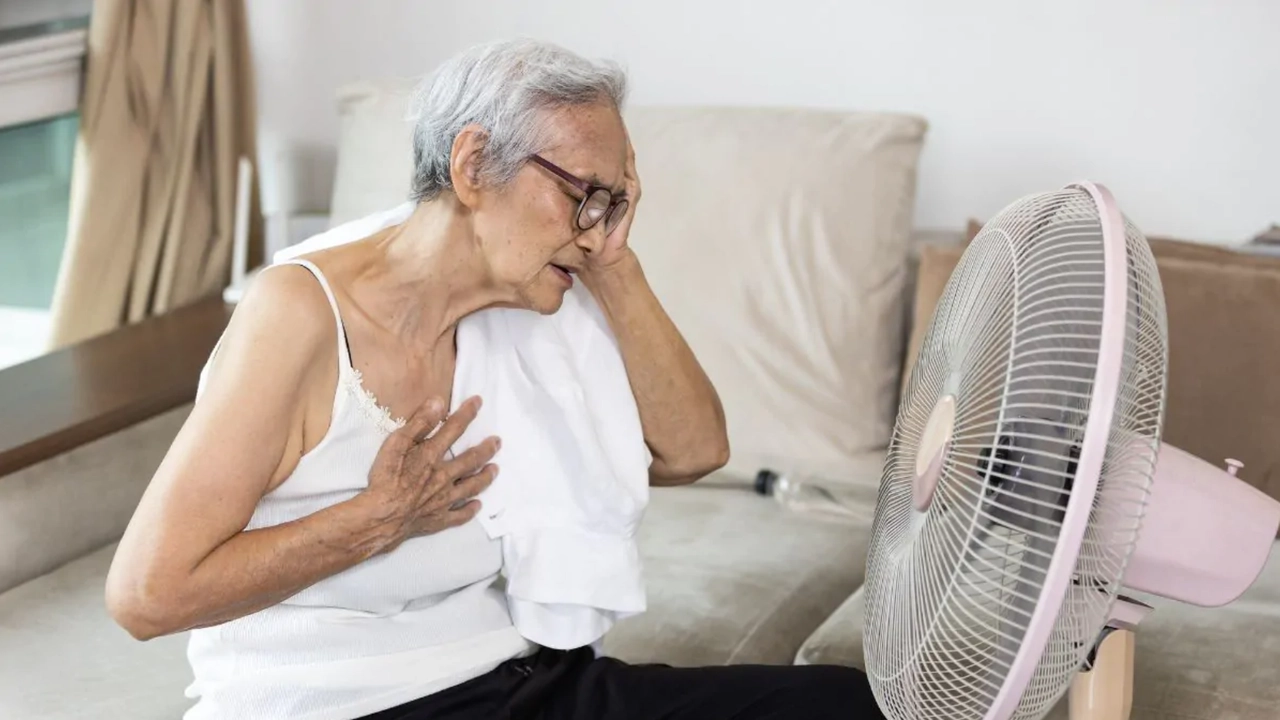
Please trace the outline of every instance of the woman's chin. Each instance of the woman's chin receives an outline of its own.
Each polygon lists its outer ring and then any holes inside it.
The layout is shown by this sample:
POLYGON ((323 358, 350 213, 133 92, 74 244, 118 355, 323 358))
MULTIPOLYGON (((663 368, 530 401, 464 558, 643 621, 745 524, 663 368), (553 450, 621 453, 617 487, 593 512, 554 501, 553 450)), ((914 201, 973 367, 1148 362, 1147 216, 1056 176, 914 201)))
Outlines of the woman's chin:
POLYGON ((558 312, 563 303, 566 291, 559 288, 539 291, 536 297, 526 297, 523 304, 525 308, 547 316, 558 312))
POLYGON ((541 307, 537 308, 538 312, 547 315, 553 314, 559 311, 563 303, 565 292, 558 292, 550 302, 546 303, 541 307))

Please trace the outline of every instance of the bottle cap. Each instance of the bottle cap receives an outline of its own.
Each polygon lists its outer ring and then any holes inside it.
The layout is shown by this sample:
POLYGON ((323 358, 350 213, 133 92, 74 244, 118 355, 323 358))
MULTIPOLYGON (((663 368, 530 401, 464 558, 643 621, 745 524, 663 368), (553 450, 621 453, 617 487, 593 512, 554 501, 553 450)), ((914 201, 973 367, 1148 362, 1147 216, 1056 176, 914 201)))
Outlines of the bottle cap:
POLYGON ((772 495, 774 488, 779 476, 775 471, 765 468, 759 470, 755 476, 754 487, 756 492, 761 495, 772 495))

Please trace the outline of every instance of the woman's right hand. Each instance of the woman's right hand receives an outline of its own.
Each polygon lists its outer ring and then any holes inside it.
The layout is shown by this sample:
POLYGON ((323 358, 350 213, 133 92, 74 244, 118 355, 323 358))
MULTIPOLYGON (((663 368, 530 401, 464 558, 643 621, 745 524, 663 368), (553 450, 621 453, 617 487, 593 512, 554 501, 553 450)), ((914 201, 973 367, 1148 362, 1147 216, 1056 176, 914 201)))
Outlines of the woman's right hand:
POLYGON ((390 551, 408 538, 436 533, 468 522, 480 511, 480 502, 474 498, 491 484, 498 471, 497 466, 489 462, 500 448, 500 439, 491 437, 453 458, 448 457, 449 450, 475 418, 481 404, 479 397, 472 397, 462 404, 456 412, 446 418, 444 402, 434 397, 424 403, 404 424, 387 438, 375 459, 368 478, 368 488, 360 494, 373 504, 378 522, 390 533, 383 552, 390 551))

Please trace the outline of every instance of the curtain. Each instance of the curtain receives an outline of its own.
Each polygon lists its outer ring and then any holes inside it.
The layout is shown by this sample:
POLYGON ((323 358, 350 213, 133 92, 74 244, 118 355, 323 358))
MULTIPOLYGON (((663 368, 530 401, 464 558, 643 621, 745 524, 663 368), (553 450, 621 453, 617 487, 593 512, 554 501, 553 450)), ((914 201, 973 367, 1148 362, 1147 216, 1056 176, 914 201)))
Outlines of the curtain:
MULTIPOLYGON (((54 295, 51 347, 58 347, 152 316, 222 291, 229 278, 238 160, 256 158, 254 92, 244 0, 95 0, 90 25, 79 133, 74 159, 68 236, 54 295)), ((256 206, 251 208, 250 265, 261 260, 261 218, 256 206)))

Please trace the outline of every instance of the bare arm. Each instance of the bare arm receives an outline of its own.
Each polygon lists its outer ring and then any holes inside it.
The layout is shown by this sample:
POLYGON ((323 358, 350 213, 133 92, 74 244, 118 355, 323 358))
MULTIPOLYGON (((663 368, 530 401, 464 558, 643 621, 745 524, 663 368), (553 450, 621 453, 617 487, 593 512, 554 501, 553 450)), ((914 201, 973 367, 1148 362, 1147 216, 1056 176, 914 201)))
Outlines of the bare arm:
POLYGON ((636 400, 646 440, 654 456, 650 477, 653 485, 676 485, 690 483, 723 466, 728 461, 729 451, 724 412, 716 391, 692 352, 648 285, 638 259, 627 249, 625 257, 584 279, 603 310, 617 339, 636 400))
MULTIPOLYGON (((303 407, 309 382, 336 375, 336 331, 319 287, 303 271, 279 268, 263 275, 236 311, 202 395, 153 478, 120 543, 107 580, 106 597, 109 610, 118 623, 140 640, 223 622, 272 606, 310 585, 398 545, 404 538, 467 521, 479 508, 476 502, 454 511, 440 505, 454 502, 465 483, 470 497, 491 472, 442 492, 436 474, 474 472, 488 459, 481 452, 465 453, 446 467, 430 454, 446 441, 444 427, 431 442, 421 440, 444 414, 440 400, 417 412, 405 428, 388 438, 369 478, 370 489, 352 499, 290 523, 249 531, 244 530, 261 496, 291 472, 302 449, 303 407)), ((474 403, 451 418, 447 427, 465 425, 474 414, 474 403)))
POLYGON ((619 343, 620 350, 637 404, 646 442, 655 457, 649 472, 651 485, 677 485, 691 483, 726 464, 730 453, 724 410, 712 383, 648 284, 638 259, 627 243, 630 230, 642 193, 633 147, 628 136, 624 181, 630 210, 612 233, 604 236, 597 248, 588 252, 587 263, 580 276, 601 307, 619 343))

